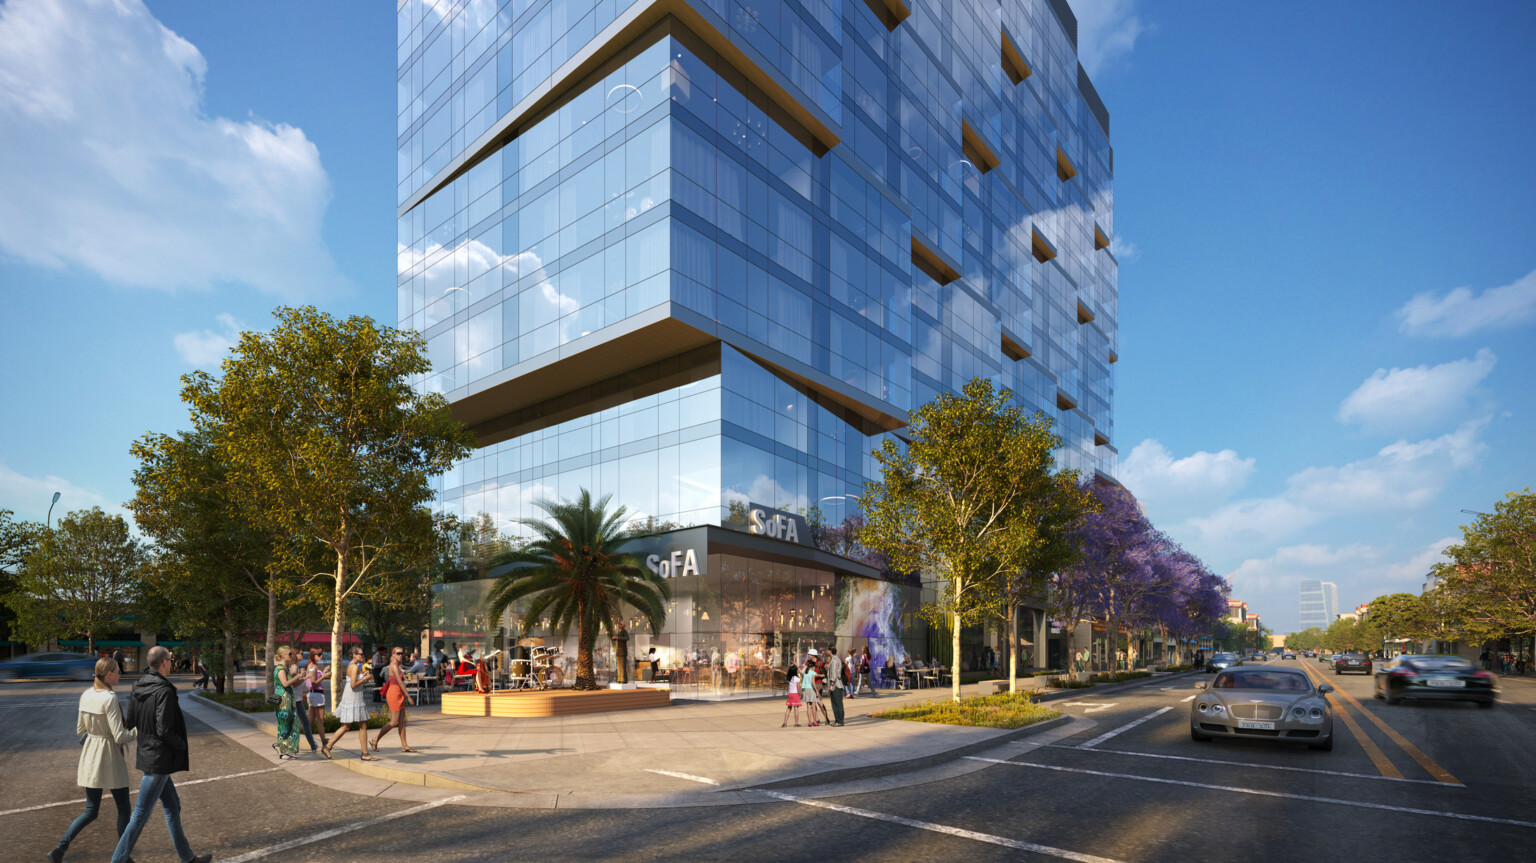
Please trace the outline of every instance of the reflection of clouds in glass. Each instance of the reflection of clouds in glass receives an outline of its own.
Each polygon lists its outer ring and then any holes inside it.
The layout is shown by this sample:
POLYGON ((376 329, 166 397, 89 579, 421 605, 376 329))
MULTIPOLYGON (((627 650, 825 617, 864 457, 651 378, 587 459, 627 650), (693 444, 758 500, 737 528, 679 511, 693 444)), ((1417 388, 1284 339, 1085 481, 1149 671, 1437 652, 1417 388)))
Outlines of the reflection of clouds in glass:
POLYGON ((765 475, 758 475, 749 486, 746 493, 728 489, 723 493, 724 503, 728 506, 733 503, 755 503, 787 511, 804 512, 808 507, 808 499, 789 490, 772 478, 765 475))

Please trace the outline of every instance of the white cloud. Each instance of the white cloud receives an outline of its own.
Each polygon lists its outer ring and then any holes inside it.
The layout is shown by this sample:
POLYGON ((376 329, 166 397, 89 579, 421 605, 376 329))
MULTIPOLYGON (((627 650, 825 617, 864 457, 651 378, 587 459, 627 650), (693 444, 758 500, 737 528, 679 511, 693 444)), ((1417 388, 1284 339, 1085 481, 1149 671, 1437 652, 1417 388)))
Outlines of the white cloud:
POLYGON ((1306 469, 1290 477, 1287 498, 1321 512, 1350 513, 1399 510, 1420 507, 1433 501, 1455 475, 1475 467, 1488 450, 1479 435, 1488 420, 1484 418, 1465 423, 1454 432, 1435 438, 1415 442, 1399 441, 1382 448, 1375 456, 1338 467, 1318 467, 1306 469))
POLYGON ((206 62, 195 46, 160 24, 139 0, 91 0, 66 4, 40 0, 12 0, 0 7, 0 189, 0 250, 37 266, 82 268, 116 284, 167 289, 207 287, 234 281, 289 299, 315 298, 346 287, 320 237, 330 186, 315 145, 296 127, 253 120, 242 122, 203 114, 202 101, 206 62))
POLYGON ((1177 460, 1159 440, 1147 439, 1138 444, 1120 464, 1119 477, 1149 509, 1162 517, 1178 517, 1188 511, 1208 511, 1245 486, 1254 471, 1254 458, 1241 458, 1234 450, 1226 449, 1216 453, 1201 451, 1177 460))
POLYGON ((1090 76, 1097 76, 1101 71, 1133 50, 1137 39, 1146 29, 1137 12, 1135 0, 1078 0, 1071 5, 1078 20, 1079 40, 1079 60, 1090 76))
POLYGON ((1447 419, 1468 414, 1468 398, 1477 386, 1494 368, 1498 358, 1490 351, 1482 348, 1474 357, 1433 366, 1425 365, 1409 368, 1378 369, 1341 403, 1337 416, 1338 421, 1359 424, 1368 432, 1399 432, 1405 429, 1419 429, 1447 419))
POLYGON ((52 514, 55 520, 64 513, 99 506, 106 512, 127 515, 121 506, 110 502, 98 492, 80 486, 58 476, 50 475, 39 478, 27 476, 0 462, 0 508, 13 510, 19 520, 44 521, 47 517, 53 493, 59 492, 61 497, 52 514))
POLYGON ((1333 582, 1338 586, 1340 611, 1350 610, 1379 596, 1397 592, 1418 593, 1431 567, 1441 559, 1444 548, 1457 540, 1445 538, 1403 554, 1391 548, 1358 543, 1338 547, 1319 544, 1304 544, 1280 547, 1267 557, 1246 559, 1226 575, 1233 587, 1232 598, 1245 600, 1277 632, 1295 631, 1299 626, 1299 591, 1301 579, 1315 579, 1333 582))
POLYGON ((184 362, 197 367, 215 365, 227 355, 238 339, 240 327, 234 318, 228 314, 221 314, 216 317, 223 329, 217 332, 210 330, 192 331, 175 334, 173 341, 177 352, 184 362))
MULTIPOLYGON (((1485 418, 1467 422, 1450 434, 1415 442, 1399 441, 1380 449, 1375 455, 1339 466, 1308 467, 1290 476, 1285 491, 1273 496, 1232 501, 1207 514, 1188 518, 1168 526, 1169 532, 1196 553, 1219 566, 1220 561, 1251 558, 1256 550, 1274 548, 1310 527, 1341 519, 1366 518, 1421 508, 1435 501, 1454 478, 1476 468, 1489 450, 1480 435, 1489 420, 1485 418)), ((1137 488, 1127 479, 1128 487, 1137 488)))
POLYGON ((1111 240, 1109 250, 1116 260, 1122 263, 1134 261, 1139 255, 1139 247, 1135 244, 1118 235, 1111 240))
POLYGON ((1396 311, 1400 331, 1411 336, 1459 337, 1482 331, 1518 326, 1536 319, 1536 270, 1509 284, 1489 289, 1475 296, 1469 287, 1457 287, 1439 298, 1432 292, 1419 293, 1396 311))

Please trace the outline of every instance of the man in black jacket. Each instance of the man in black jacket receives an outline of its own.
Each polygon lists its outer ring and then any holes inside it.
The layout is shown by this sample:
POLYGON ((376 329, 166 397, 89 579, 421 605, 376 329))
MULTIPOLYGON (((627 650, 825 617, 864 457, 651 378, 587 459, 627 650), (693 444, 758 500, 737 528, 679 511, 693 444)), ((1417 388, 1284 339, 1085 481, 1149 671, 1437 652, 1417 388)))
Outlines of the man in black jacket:
POLYGON ((180 821, 180 803, 171 774, 189 770, 187 732, 174 685, 167 680, 173 661, 169 648, 157 645, 149 649, 147 658, 148 670, 133 687, 125 717, 127 728, 138 728, 136 768, 144 773, 137 802, 128 826, 123 832, 112 857, 112 863, 125 863, 157 801, 161 803, 170 836, 180 861, 184 863, 210 863, 212 855, 194 856, 183 832, 180 821))

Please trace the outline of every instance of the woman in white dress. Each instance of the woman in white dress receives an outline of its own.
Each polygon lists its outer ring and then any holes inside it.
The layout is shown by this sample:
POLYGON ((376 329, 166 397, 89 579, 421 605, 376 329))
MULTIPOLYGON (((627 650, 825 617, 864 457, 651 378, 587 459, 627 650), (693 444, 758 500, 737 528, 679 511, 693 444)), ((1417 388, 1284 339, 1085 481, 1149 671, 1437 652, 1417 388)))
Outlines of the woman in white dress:
POLYGON ((80 696, 76 733, 86 735, 77 770, 77 784, 86 789, 86 809, 72 823, 57 846, 47 854, 52 863, 61 862, 69 845, 84 828, 96 819, 100 809, 103 789, 110 790, 117 810, 117 835, 121 836, 129 821, 132 810, 129 800, 129 775, 124 754, 125 743, 137 738, 137 730, 125 727, 120 703, 113 689, 119 678, 119 666, 112 658, 101 658, 95 663, 93 687, 80 696))
POLYGON ((369 755, 367 728, 369 712, 360 689, 370 680, 370 671, 363 662, 363 652, 361 646, 353 646, 351 650, 351 659, 343 676, 345 687, 343 695, 337 706, 336 715, 342 725, 335 737, 323 750, 328 759, 335 746, 355 724, 362 747, 361 760, 369 761, 378 760, 369 755))

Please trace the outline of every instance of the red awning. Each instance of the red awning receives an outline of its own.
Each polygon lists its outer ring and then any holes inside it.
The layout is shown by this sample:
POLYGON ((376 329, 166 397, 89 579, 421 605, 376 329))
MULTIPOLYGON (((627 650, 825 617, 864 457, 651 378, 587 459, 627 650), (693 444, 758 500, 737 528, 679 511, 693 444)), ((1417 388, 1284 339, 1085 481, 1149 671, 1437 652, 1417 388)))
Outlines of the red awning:
MULTIPOLYGON (((331 632, 308 632, 302 634, 298 640, 301 644, 316 644, 329 645, 331 641, 331 632)), ((359 636, 352 634, 342 634, 340 638, 342 644, 361 644, 362 642, 359 636)), ((280 643, 289 641, 292 633, 278 633, 275 640, 280 643)))

